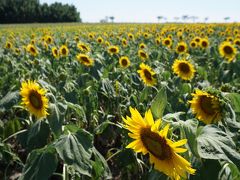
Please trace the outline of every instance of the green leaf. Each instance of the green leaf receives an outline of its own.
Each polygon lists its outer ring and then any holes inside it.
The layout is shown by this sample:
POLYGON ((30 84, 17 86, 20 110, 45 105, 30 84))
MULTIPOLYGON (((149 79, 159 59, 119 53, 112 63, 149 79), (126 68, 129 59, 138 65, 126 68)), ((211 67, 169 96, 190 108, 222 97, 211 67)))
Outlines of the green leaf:
POLYGON ((198 157, 199 156, 198 153, 197 149, 196 136, 198 124, 198 121, 195 119, 189 119, 191 120, 182 121, 181 125, 185 133, 186 137, 188 140, 188 144, 193 154, 198 157))
POLYGON ((217 127, 213 125, 207 125, 200 129, 199 134, 196 140, 197 140, 197 145, 198 153, 202 158, 209 159, 220 159, 225 160, 231 163, 233 163, 240 167, 240 154, 236 151, 236 147, 234 142, 233 141, 230 136, 217 127))
POLYGON ((160 90, 153 100, 151 104, 151 110, 155 118, 161 118, 163 115, 163 113, 167 104, 167 96, 165 88, 161 88, 160 90))
POLYGON ((111 172, 107 163, 103 156, 98 152, 96 148, 93 148, 93 152, 95 159, 95 161, 93 163, 93 168, 96 180, 97 179, 101 178, 104 179, 111 179, 112 177, 111 172))
POLYGON ((62 126, 64 119, 64 117, 67 106, 60 103, 57 104, 59 105, 54 104, 50 104, 49 109, 49 114, 47 118, 49 123, 49 125, 54 134, 54 135, 58 137, 60 134, 61 136, 62 130, 62 126))
POLYGON ((240 113, 240 94, 236 93, 230 93, 226 94, 226 97, 229 98, 230 102, 230 104, 231 104, 233 108, 236 113, 240 113))
POLYGON ((8 92, 0 101, 0 108, 7 109, 8 109, 18 102, 19 98, 19 91, 15 91, 13 92, 8 92))
POLYGON ((22 176, 21 175, 20 180, 40 180, 49 179, 49 178, 55 171, 57 167, 58 162, 55 150, 53 147, 49 147, 42 149, 38 149, 31 152, 28 156, 25 167, 24 168, 22 176))
POLYGON ((55 145, 57 152, 62 160, 68 165, 72 165, 75 170, 82 174, 90 176, 91 168, 91 162, 90 160, 92 152, 91 148, 93 147, 93 138, 91 134, 81 129, 75 133, 70 133, 70 132, 66 135, 62 135, 55 144, 55 145))
POLYGON ((48 136, 49 138, 50 132, 49 126, 46 122, 39 120, 38 122, 37 120, 29 130, 28 132, 27 143, 27 147, 29 150, 38 148, 42 147, 47 144, 48 136))
POLYGON ((71 110, 75 110, 74 111, 81 119, 85 124, 87 121, 86 115, 84 110, 83 107, 77 104, 74 104, 70 102, 67 102, 67 104, 68 108, 73 109, 71 110))

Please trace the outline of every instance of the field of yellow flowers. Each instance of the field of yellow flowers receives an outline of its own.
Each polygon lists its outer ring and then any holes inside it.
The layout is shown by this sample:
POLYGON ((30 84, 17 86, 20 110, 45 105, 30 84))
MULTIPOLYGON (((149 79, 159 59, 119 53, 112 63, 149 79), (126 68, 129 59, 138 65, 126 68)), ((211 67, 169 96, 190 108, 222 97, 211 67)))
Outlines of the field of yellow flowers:
POLYGON ((3 25, 0 29, 0 179, 44 180, 49 179, 151 179, 190 179, 195 180, 240 179, 240 24, 236 23, 228 24, 67 24, 3 25))

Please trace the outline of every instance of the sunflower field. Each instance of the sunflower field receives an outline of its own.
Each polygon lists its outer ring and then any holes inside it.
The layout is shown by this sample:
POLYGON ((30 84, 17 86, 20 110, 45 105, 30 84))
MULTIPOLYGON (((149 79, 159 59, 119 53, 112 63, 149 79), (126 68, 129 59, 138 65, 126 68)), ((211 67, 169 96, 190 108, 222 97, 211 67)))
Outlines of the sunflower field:
POLYGON ((159 179, 226 180, 236 180, 240 178, 240 23, 218 24, 80 24, 65 24, 3 25, 0 29, 0 179, 42 180, 53 179, 61 179, 65 180, 76 179, 144 179, 155 180, 159 179))

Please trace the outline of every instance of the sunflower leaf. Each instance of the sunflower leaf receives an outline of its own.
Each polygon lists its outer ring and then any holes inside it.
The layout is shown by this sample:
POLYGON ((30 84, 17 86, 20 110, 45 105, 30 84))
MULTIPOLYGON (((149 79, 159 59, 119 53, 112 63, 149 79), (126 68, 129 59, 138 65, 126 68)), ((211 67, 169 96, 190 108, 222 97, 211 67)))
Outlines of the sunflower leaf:
POLYGON ((167 104, 167 96, 165 88, 161 88, 158 93, 153 100, 151 104, 151 110, 153 114, 156 119, 161 118, 163 115, 163 113, 167 104))
POLYGON ((76 133, 72 133, 68 132, 68 134, 61 135, 55 145, 57 152, 62 160, 68 165, 73 166, 74 169, 80 173, 85 175, 90 176, 91 172, 91 160, 90 160, 92 152, 93 143, 93 139, 92 135, 87 132, 83 130, 79 129, 76 133))
POLYGON ((39 149, 32 151, 29 155, 27 159, 27 161, 22 174, 20 178, 20 180, 27 180, 32 179, 37 180, 48 179, 55 171, 57 167, 58 162, 55 150, 53 147, 50 146, 43 149, 39 149))
POLYGON ((228 161, 228 162, 236 164, 239 168, 240 164, 240 154, 236 151, 236 147, 234 142, 230 136, 217 127, 213 125, 207 125, 201 129, 196 140, 197 140, 197 147, 198 153, 202 158, 209 159, 220 159, 228 161))

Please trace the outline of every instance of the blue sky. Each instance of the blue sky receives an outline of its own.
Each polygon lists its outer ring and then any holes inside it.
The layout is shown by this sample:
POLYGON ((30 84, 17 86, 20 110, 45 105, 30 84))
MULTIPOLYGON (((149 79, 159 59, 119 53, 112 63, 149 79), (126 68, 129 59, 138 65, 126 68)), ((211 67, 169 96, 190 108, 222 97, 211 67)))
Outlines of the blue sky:
POLYGON ((157 22, 157 16, 162 16, 167 17, 167 21, 173 21, 175 17, 182 17, 182 15, 196 16, 200 18, 196 21, 203 21, 204 17, 209 17, 209 22, 223 22, 223 18, 227 16, 231 17, 230 21, 236 21, 240 22, 240 0, 121 0, 117 1, 111 0, 40 0, 41 3, 46 2, 50 4, 56 1, 59 2, 71 4, 75 5, 80 13, 83 22, 98 22, 103 19, 107 16, 115 16, 115 22, 157 22))

